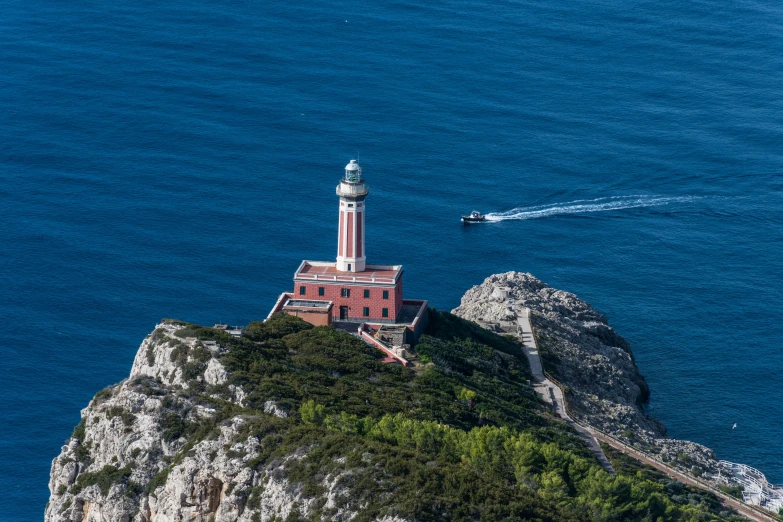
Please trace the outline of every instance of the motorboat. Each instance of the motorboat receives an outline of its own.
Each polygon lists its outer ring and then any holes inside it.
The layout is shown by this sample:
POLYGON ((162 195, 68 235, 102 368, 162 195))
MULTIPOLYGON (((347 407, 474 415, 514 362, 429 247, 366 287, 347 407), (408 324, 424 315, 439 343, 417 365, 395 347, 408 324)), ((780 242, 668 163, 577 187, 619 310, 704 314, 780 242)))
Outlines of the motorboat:
POLYGON ((486 217, 477 211, 472 211, 470 215, 461 217, 463 224, 477 223, 486 221, 486 217))

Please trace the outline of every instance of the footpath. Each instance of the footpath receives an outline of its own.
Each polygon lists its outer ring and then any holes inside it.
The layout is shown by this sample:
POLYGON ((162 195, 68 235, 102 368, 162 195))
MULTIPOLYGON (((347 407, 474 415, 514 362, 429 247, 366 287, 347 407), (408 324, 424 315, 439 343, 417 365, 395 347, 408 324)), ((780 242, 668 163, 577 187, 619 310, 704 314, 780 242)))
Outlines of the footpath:
POLYGON ((517 335, 520 339, 529 362, 533 379, 533 385, 536 392, 545 402, 551 405, 560 418, 572 427, 588 445, 595 456, 607 472, 615 474, 613 467, 601 448, 599 443, 589 430, 574 421, 567 413, 562 389, 545 376, 542 365, 537 345, 530 320, 530 310, 526 308, 517 312, 517 335))
POLYGON ((674 479, 692 486, 711 491, 725 504, 730 506, 749 519, 760 522, 780 522, 777 518, 757 507, 745 503, 724 493, 712 485, 677 470, 665 464, 654 456, 638 450, 627 445, 610 435, 594 428, 577 422, 568 414, 563 392, 559 384, 551 380, 544 373, 537 345, 530 320, 530 310, 526 308, 516 310, 516 330, 507 333, 514 333, 522 342, 525 354, 529 360, 535 392, 546 402, 551 405, 560 418, 572 427, 586 442, 607 473, 615 474, 613 467, 601 448, 598 440, 636 459, 657 469, 674 479))

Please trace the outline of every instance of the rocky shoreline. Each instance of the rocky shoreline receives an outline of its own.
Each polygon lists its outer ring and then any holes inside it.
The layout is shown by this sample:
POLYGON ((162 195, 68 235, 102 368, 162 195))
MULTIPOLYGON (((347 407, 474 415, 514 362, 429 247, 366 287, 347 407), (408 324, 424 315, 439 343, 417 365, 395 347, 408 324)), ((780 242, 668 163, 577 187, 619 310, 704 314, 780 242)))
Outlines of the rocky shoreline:
POLYGON ((609 434, 631 446, 657 456, 668 464, 718 486, 719 463, 712 450, 697 443, 667 438, 665 424, 645 413, 644 406, 650 395, 649 387, 637 367, 629 343, 609 326, 604 316, 574 294, 552 288, 528 273, 509 272, 490 276, 483 283, 468 290, 453 314, 500 333, 513 322, 516 310, 527 307, 531 312, 531 319, 545 370, 564 386, 570 414, 578 421, 609 434))

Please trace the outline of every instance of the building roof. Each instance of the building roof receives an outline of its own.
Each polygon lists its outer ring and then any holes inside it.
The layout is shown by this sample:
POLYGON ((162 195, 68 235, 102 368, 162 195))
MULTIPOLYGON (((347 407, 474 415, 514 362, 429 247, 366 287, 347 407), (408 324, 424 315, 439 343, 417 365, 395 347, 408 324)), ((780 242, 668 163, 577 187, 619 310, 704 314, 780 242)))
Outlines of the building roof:
POLYGON ((332 306, 332 301, 301 300, 303 299, 288 299, 283 306, 285 308, 290 307, 313 308, 322 308, 327 309, 332 306))
POLYGON ((351 283, 390 284, 395 284, 402 273, 402 265, 367 265, 363 272, 345 272, 337 270, 334 262, 303 261, 297 270, 294 276, 295 281, 306 281, 351 283))

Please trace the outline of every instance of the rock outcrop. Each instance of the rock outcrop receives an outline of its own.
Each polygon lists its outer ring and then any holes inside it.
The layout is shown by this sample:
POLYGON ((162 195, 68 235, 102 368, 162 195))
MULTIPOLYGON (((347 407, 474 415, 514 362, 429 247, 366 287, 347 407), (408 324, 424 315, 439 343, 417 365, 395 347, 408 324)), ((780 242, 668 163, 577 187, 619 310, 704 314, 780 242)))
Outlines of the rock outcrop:
MULTIPOLYGON (((243 435, 243 427, 248 420, 240 413, 228 418, 220 418, 216 409, 203 405, 205 395, 241 410, 245 394, 240 387, 226 385, 228 373, 218 359, 222 349, 218 343, 186 337, 187 326, 174 322, 163 322, 143 341, 135 358, 129 378, 117 385, 101 390, 81 413, 83 419, 52 464, 49 487, 51 494, 45 515, 46 522, 168 522, 181 521, 240 522, 284 520, 291 516, 308 517, 315 501, 290 485, 286 475, 286 461, 302 457, 295 453, 271 462, 261 469, 251 462, 265 449, 259 438, 243 435), (205 439, 192 435, 210 427, 216 435, 205 439)), ((330 493, 317 507, 322 511, 331 509, 338 519, 350 519, 352 514, 334 500, 346 496, 338 475, 321 477, 321 483, 330 493)), ((274 417, 287 417, 287 412, 271 400, 264 403, 264 412, 274 417)), ((403 522, 386 516, 385 522, 403 522)))
MULTIPOLYGON (((234 339, 216 331, 174 321, 164 321, 140 344, 129 378, 98 393, 81 413, 81 422, 52 463, 45 520, 68 522, 255 522, 307 518, 340 521, 353 520, 372 500, 367 484, 389 485, 392 477, 408 477, 407 468, 395 460, 385 461, 386 451, 373 456, 357 441, 347 462, 342 445, 312 469, 307 460, 318 453, 318 439, 309 438, 300 404, 278 392, 295 382, 306 393, 319 385, 327 406, 337 401, 360 408, 371 403, 398 408, 400 402, 386 399, 387 392, 403 397, 420 387, 433 385, 426 371, 407 370, 404 383, 398 374, 377 368, 365 376, 358 370, 379 363, 362 350, 371 350, 351 337, 335 339, 335 331, 313 329, 321 338, 336 342, 330 359, 302 333, 292 345, 282 339, 299 328, 288 320, 266 323, 263 337, 234 339), (355 362, 339 371, 325 362, 346 356, 343 343, 353 344, 355 362), (270 369, 259 382, 242 375, 255 365, 270 369), (324 391, 350 371, 362 376, 335 387, 341 394, 324 391), (353 397, 350 391, 360 383, 371 382, 367 396, 353 397), (297 441, 281 447, 285 430, 299 430, 297 441), (261 364, 264 357, 277 357, 277 366, 261 364)), ((455 314, 499 332, 514 329, 515 310, 529 307, 545 367, 564 386, 573 417, 648 451, 652 451, 681 468, 709 478, 718 468, 712 451, 696 444, 666 438, 664 425, 644 413, 643 405, 650 392, 636 367, 628 343, 608 326, 605 317, 572 294, 553 289, 528 274, 510 273, 493 276, 467 292, 455 314)), ((494 371, 460 373, 448 362, 439 371, 440 379, 462 379, 446 386, 444 408, 429 416, 441 421, 441 412, 456 407, 454 415, 486 423, 482 413, 473 412, 473 401, 463 404, 448 396, 475 389, 485 396, 483 407, 496 402, 503 417, 519 411, 540 421, 540 406, 533 398, 522 380, 502 397, 493 396, 501 379, 521 379, 520 370, 499 363, 494 371), (530 410, 518 407, 530 395, 530 410), (517 402, 504 405, 507 395, 517 402)), ((391 514, 412 512, 396 510, 397 490, 391 488, 379 497, 390 510, 376 510, 375 521, 405 522, 391 514)), ((449 345, 449 338, 430 340, 432 347, 460 346, 474 358, 487 353, 471 343, 449 345)), ((352 417, 333 411, 332 423, 348 434, 352 417)), ((438 404, 418 395, 406 407, 420 410, 438 404)), ((492 352, 492 362, 512 356, 514 345, 492 335, 512 352, 492 352)), ((421 461, 421 470, 437 470, 435 461, 421 461)), ((313 402, 308 423, 322 416, 313 402)))
POLYGON ((659 421, 645 414, 643 406, 650 394, 648 386, 636 367, 629 343, 608 326, 606 318, 587 303, 571 293, 551 288, 530 274, 515 272, 492 275, 465 293, 460 304, 452 313, 492 330, 509 332, 515 329, 515 310, 529 308, 537 342, 545 370, 564 386, 570 414, 577 420, 614 436, 631 445, 660 456, 662 460, 708 480, 718 472, 718 462, 710 449, 695 443, 667 438, 665 426, 659 421))

